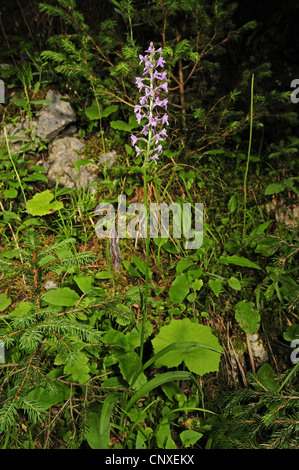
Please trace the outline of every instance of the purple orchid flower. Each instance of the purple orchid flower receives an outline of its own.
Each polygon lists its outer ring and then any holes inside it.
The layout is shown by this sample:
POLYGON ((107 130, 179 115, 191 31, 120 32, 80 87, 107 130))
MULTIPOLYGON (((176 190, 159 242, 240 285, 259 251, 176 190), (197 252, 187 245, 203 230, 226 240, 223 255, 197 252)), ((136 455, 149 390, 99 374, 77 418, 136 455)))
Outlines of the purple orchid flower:
POLYGON ((162 48, 155 49, 152 41, 149 47, 146 51, 146 55, 139 55, 140 64, 145 63, 142 77, 136 77, 136 84, 140 93, 143 91, 143 95, 139 99, 139 104, 135 106, 134 111, 139 125, 144 118, 148 122, 143 125, 141 133, 143 137, 138 138, 134 135, 131 135, 132 144, 138 156, 141 152, 146 157, 148 161, 153 160, 156 164, 162 152, 162 146, 160 142, 164 140, 167 136, 166 129, 162 126, 169 125, 168 119, 168 115, 164 113, 161 116, 161 109, 167 110, 168 98, 160 99, 159 94, 168 92, 167 81, 167 72, 159 70, 165 66, 165 61, 162 56, 162 48), (140 141, 146 142, 146 149, 141 148, 136 144, 140 141))

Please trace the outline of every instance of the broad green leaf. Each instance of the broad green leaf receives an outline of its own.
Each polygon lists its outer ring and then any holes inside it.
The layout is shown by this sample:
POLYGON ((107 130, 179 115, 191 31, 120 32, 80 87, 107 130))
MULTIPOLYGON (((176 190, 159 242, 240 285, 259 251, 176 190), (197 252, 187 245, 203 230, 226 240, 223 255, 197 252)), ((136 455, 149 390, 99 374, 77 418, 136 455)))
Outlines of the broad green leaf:
MULTIPOLYGON (((146 274, 146 263, 135 255, 133 253, 132 258, 136 265, 139 271, 145 276, 146 274)), ((150 279, 152 277, 152 273, 150 269, 149 270, 149 275, 150 279)))
POLYGON ((157 445, 159 449, 177 449, 177 445, 176 447, 174 440, 172 438, 170 426, 169 422, 165 420, 163 420, 161 424, 159 426, 157 431, 156 432, 156 437, 157 445))
POLYGON ((0 312, 4 311, 11 303, 11 299, 8 298, 6 293, 2 293, 4 294, 0 294, 0 312))
POLYGON ((169 400, 173 401, 174 397, 181 392, 176 382, 169 382, 167 383, 162 385, 161 387, 163 391, 169 400))
POLYGON ((221 256, 219 260, 221 263, 226 265, 230 264, 257 269, 261 269, 257 264, 251 261, 246 258, 237 256, 235 255, 231 255, 233 256, 221 256))
POLYGON ((40 181, 46 183, 48 183, 48 180, 46 176, 42 173, 38 172, 34 172, 27 177, 23 178, 23 181, 29 182, 32 181, 40 181))
POLYGON ((62 287, 64 288, 52 289, 43 295, 42 297, 44 301, 50 304, 58 306, 72 306, 76 304, 80 298, 78 294, 73 290, 67 287, 62 287))
POLYGON ((47 173, 47 171, 43 166, 39 165, 33 165, 29 167, 30 172, 31 171, 35 171, 45 173, 47 173))
POLYGON ((209 279, 209 286, 213 292, 216 296, 218 299, 222 286, 222 280, 220 279, 209 279))
POLYGON ((55 212, 63 207, 63 203, 58 201, 51 202, 55 196, 48 190, 39 193, 35 194, 31 200, 27 201, 26 208, 27 212, 31 215, 36 216, 43 216, 55 212))
POLYGON ((115 404, 117 400, 115 396, 109 394, 105 399, 101 412, 102 413, 91 412, 87 412, 86 419, 86 428, 84 434, 85 438, 92 449, 106 449, 109 447, 110 437, 110 423, 113 410, 115 404))
POLYGON ((132 276, 137 277, 141 277, 141 275, 137 269, 136 269, 132 263, 126 260, 124 260, 123 263, 123 265, 125 268, 132 276))
POLYGON ((135 351, 131 351, 126 353, 119 356, 119 365, 120 371, 123 377, 128 383, 132 388, 137 389, 139 388, 147 382, 145 375, 141 372, 137 377, 136 382, 134 379, 136 374, 136 370, 137 370, 140 364, 139 357, 135 351))
POLYGON ((191 292, 193 293, 188 294, 186 298, 189 302, 195 302, 196 298, 197 298, 197 294, 195 292, 191 292))
POLYGON ((236 290, 241 290, 241 284, 239 280, 233 276, 228 280, 228 282, 229 286, 233 289, 236 290))
POLYGON ((270 392, 277 392, 279 387, 277 381, 274 379, 276 379, 276 375, 272 367, 268 363, 264 363, 258 370, 257 373, 253 374, 263 386, 267 388, 270 392))
POLYGON ((17 189, 11 187, 11 188, 8 189, 4 191, 4 197, 7 198, 13 199, 17 197, 18 193, 17 189))
POLYGON ((177 264, 176 265, 176 272, 179 273, 183 272, 185 270, 194 264, 195 263, 191 260, 187 258, 182 258, 184 259, 179 260, 177 264))
POLYGON ((38 402, 46 409, 50 408, 50 407, 58 404, 63 403, 70 398, 70 388, 67 384, 61 383, 57 381, 53 389, 47 390, 43 387, 37 387, 30 391, 26 396, 27 397, 38 402))
POLYGON ((189 447, 194 444, 204 435, 194 430, 184 430, 186 431, 182 431, 180 435, 180 438, 184 447, 189 447))
POLYGON ((268 195, 277 194, 285 190, 285 186, 284 184, 276 183, 271 183, 273 184, 269 184, 265 190, 265 193, 263 194, 268 195))
POLYGON ((105 271, 101 271, 95 274, 95 276, 96 279, 109 279, 113 277, 113 275, 109 272, 105 271))
POLYGON ((112 121, 111 120, 110 124, 113 129, 129 132, 138 127, 139 127, 139 125, 134 115, 129 121, 129 123, 120 120, 112 121))
POLYGON ((156 359, 155 363, 157 367, 165 366, 170 367, 176 367, 183 362, 190 371, 200 375, 219 370, 220 355, 222 349, 218 342, 217 338, 211 333, 211 327, 192 322, 188 317, 181 320, 174 319, 167 325, 162 327, 159 333, 152 341, 155 355, 163 352, 164 348, 169 347, 175 343, 185 343, 185 347, 174 349, 161 356, 156 359), (193 342, 198 343, 203 343, 206 347, 189 344, 193 342), (218 351, 207 349, 211 347, 218 351))
POLYGON ((32 303, 28 302, 21 302, 12 310, 10 311, 9 315, 15 317, 21 317, 27 314, 33 307, 32 303))
POLYGON ((91 288, 93 283, 93 277, 91 276, 74 276, 73 278, 76 283, 82 292, 84 293, 88 292, 91 288))
MULTIPOLYGON (((138 430, 136 438, 135 449, 146 449, 147 447, 146 443, 147 439, 144 435, 144 434, 143 430, 138 430)), ((148 430, 152 428, 146 428, 146 430, 148 430)), ((152 430, 150 431, 153 432, 152 430)))
POLYGON ((241 327, 246 333, 251 334, 258 332, 260 324, 260 316, 259 312, 255 307, 254 303, 243 300, 237 303, 235 307, 235 318, 239 323, 241 327))
POLYGON ((295 339, 298 339, 299 337, 299 324, 293 324, 295 325, 290 325, 283 334, 283 338, 287 341, 291 342, 295 339))
POLYGON ((99 120, 100 118, 104 118, 117 111, 118 107, 118 105, 111 105, 104 109, 103 110, 100 106, 100 112, 99 114, 99 109, 96 100, 93 100, 92 104, 88 107, 85 109, 85 113, 89 120, 99 120))
POLYGON ((191 286, 194 291, 198 291, 202 288, 203 284, 203 283, 202 279, 197 279, 192 282, 191 286))
POLYGON ((2 213, 4 222, 6 223, 10 223, 12 219, 13 220, 20 220, 20 218, 15 212, 9 211, 5 211, 7 212, 2 213))
POLYGON ((172 285, 169 290, 169 296, 173 303, 179 303, 183 301, 189 292, 190 289, 189 282, 186 275, 182 273, 182 274, 178 275, 174 281, 173 281, 172 285))
POLYGON ((114 346, 113 350, 114 354, 118 356, 122 355, 126 352, 131 351, 140 343, 140 339, 138 337, 138 342, 136 342, 134 337, 127 334, 125 335, 123 332, 114 330, 115 329, 110 329, 104 334, 103 339, 103 343, 114 346))

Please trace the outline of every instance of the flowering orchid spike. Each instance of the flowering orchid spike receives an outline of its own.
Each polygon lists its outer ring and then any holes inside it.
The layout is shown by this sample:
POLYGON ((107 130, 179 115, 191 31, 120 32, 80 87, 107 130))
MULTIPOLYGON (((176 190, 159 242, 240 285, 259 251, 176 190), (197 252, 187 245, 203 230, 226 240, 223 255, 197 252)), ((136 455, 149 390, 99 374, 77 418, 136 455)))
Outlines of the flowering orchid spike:
POLYGON ((161 113, 161 109, 167 110, 167 106, 168 102, 167 98, 160 99, 160 93, 168 93, 167 80, 167 72, 159 70, 165 66, 165 61, 162 56, 162 48, 155 50, 153 42, 151 42, 148 49, 145 51, 146 55, 139 54, 140 64, 144 63, 144 68, 142 77, 136 77, 136 84, 140 93, 144 93, 139 97, 139 104, 135 106, 134 111, 139 125, 144 118, 146 121, 142 128, 141 135, 146 137, 137 137, 131 134, 132 146, 135 148, 137 155, 143 154, 147 161, 153 160, 156 164, 162 152, 162 146, 160 142, 164 140, 167 136, 166 129, 162 126, 169 125, 168 116, 165 112, 161 113), (141 148, 136 144, 140 141, 145 141, 147 144, 146 148, 141 148))

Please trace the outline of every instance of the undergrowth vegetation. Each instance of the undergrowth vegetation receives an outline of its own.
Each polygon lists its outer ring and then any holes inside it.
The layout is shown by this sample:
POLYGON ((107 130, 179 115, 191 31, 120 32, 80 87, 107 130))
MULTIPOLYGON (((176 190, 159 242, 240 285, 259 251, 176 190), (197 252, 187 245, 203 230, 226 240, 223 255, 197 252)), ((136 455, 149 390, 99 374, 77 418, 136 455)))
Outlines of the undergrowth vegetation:
MULTIPOLYGON (((253 41, 257 23, 251 20, 236 28, 234 21, 241 4, 200 0, 151 2, 110 0, 99 23, 74 0, 59 0, 38 4, 36 31, 27 20, 28 38, 15 38, 9 30, 4 36, 9 47, 1 57, 10 66, 1 68, 1 77, 7 85, 6 102, 1 106, 0 189, 0 448, 5 449, 37 449, 60 448, 125 449, 298 448, 298 358, 299 329, 297 312, 299 301, 297 271, 299 246, 296 213, 298 189, 298 113, 289 105, 291 92, 267 85, 272 73, 271 61, 248 63, 232 77, 230 50, 243 40, 253 41), (75 165, 78 178, 72 189, 49 183, 45 166, 48 142, 37 138, 30 124, 19 150, 14 152, 6 127, 28 117, 30 122, 45 103, 49 88, 66 94, 77 115, 78 136, 85 145, 75 165), (196 203, 203 203, 202 244, 191 250, 185 242, 193 239, 193 231, 181 238, 173 236, 106 238, 97 237, 98 204, 117 204, 119 196, 125 196, 127 203, 190 205, 195 214, 188 220, 195 225, 196 203), (137 112, 140 95, 141 59, 151 43, 161 50, 160 64, 166 73, 159 76, 167 96, 167 135, 146 127, 137 112), (80 168, 109 151, 117 152, 118 165, 101 167, 98 179, 87 188, 80 183, 80 168), (159 144, 156 162, 146 160, 153 156, 151 143, 159 144), (137 137, 145 142, 144 152, 136 150, 137 137)), ((148 120, 153 123, 153 109, 163 101, 150 102, 148 120)), ((170 234, 176 225, 172 218, 170 234)))

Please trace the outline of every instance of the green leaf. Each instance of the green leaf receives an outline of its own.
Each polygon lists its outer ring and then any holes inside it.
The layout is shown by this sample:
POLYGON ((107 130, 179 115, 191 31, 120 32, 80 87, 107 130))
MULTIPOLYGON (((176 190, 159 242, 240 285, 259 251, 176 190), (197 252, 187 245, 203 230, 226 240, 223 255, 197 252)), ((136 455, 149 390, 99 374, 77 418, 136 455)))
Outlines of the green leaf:
POLYGON ((169 296, 173 303, 179 303, 183 301, 189 292, 190 289, 189 282, 186 275, 182 273, 182 274, 178 275, 174 281, 173 281, 172 285, 169 290, 169 296))
POLYGON ((194 264, 195 263, 191 260, 187 258, 182 258, 184 259, 179 260, 177 264, 176 265, 176 271, 177 273, 181 273, 188 268, 194 264))
POLYGON ((84 293, 88 292, 91 288, 93 283, 93 277, 91 276, 74 276, 73 278, 76 283, 82 292, 84 293))
POLYGON ((189 447, 194 444, 204 435, 194 430, 184 430, 186 431, 182 431, 180 435, 180 438, 184 447, 189 447))
POLYGON ((253 374, 264 387, 271 392, 277 392, 279 388, 276 380, 276 375, 273 369, 270 364, 266 363, 265 363, 258 369, 257 373, 253 374))
POLYGON ((128 403, 124 409, 128 412, 141 397, 147 396, 149 392, 158 387, 168 382, 180 380, 191 380, 191 374, 186 371, 173 371, 171 372, 167 372, 163 374, 158 374, 152 379, 141 387, 141 388, 137 390, 128 403))
POLYGON ((8 189, 4 191, 4 196, 5 198, 9 198, 13 199, 17 197, 18 193, 17 189, 11 187, 11 188, 8 189))
POLYGON ((202 279, 197 279, 192 282, 191 286, 194 291, 198 291, 202 288, 203 284, 203 283, 202 279))
POLYGON ((43 166, 39 165, 33 165, 29 167, 30 172, 31 171, 35 171, 45 173, 47 173, 47 171, 43 166))
POLYGON ((234 212, 236 210, 237 206, 237 200, 235 195, 232 195, 228 203, 228 209, 230 213, 234 212))
POLYGON ((138 124, 137 120, 134 115, 129 121, 129 123, 120 120, 112 121, 110 123, 111 127, 116 130, 122 130, 120 131, 130 132, 134 129, 140 126, 140 124, 138 124))
POLYGON ((220 279, 209 279, 209 285, 211 289, 218 299, 222 286, 222 280, 220 279))
POLYGON ((165 420, 163 420, 161 424, 160 424, 156 433, 156 437, 157 445, 159 449, 177 449, 177 447, 174 442, 172 438, 170 426, 169 422, 165 420))
POLYGON ((96 272, 95 277, 97 279, 110 279, 114 276, 109 272, 105 271, 101 271, 97 273, 96 272))
POLYGON ((21 317, 27 314, 33 307, 32 303, 28 302, 21 302, 12 310, 10 311, 9 315, 15 317, 21 317))
POLYGON ((23 181, 29 182, 32 181, 40 181, 46 183, 48 183, 48 179, 47 178, 43 173, 37 172, 35 172, 33 173, 27 177, 23 178, 23 181))
POLYGON ((100 118, 104 118, 117 111, 118 107, 118 105, 111 105, 104 109, 103 110, 100 106, 100 115, 99 113, 99 109, 96 100, 93 100, 92 104, 88 107, 85 109, 85 113, 89 120, 99 120, 100 118))
POLYGON ((265 190, 265 193, 263 194, 268 195, 277 194, 285 190, 285 186, 284 184, 276 183, 271 183, 273 184, 269 184, 265 190))
POLYGON ((233 289, 238 291, 241 290, 241 286, 240 281, 236 278, 232 276, 228 281, 229 286, 233 289))
POLYGON ((25 108, 28 106, 28 101, 26 99, 14 98, 13 97, 12 102, 17 106, 19 106, 25 108))
POLYGON ((89 164, 90 164, 94 163, 90 160, 78 159, 74 165, 75 170, 79 170, 81 166, 85 167, 86 166, 89 164))
POLYGON ((50 304, 58 306, 72 306, 76 304, 80 298, 78 294, 73 290, 67 287, 62 287, 64 288, 52 289, 43 295, 42 297, 44 301, 50 304))
POLYGON ((272 222, 273 221, 267 221, 263 223, 258 225, 258 226, 253 229, 249 235, 250 240, 251 239, 256 237, 259 235, 263 234, 264 232, 272 222))
POLYGON ((58 201, 51 202, 55 196, 48 190, 39 193, 35 194, 35 195, 31 200, 27 201, 26 208, 27 212, 31 215, 36 216, 41 216, 49 214, 55 212, 63 207, 63 203, 58 201))
POLYGON ((126 260, 124 262, 123 260, 123 265, 128 272, 133 276, 135 277, 139 277, 140 279, 141 275, 140 272, 136 269, 132 263, 126 260))
POLYGON ((159 247, 163 246, 164 245, 168 242, 168 238, 167 238, 157 237, 159 238, 154 238, 153 240, 155 244, 159 247))
POLYGON ((63 403, 70 398, 70 389, 69 385, 59 382, 55 382, 55 388, 48 390, 42 387, 37 387, 30 391, 26 396, 28 398, 37 402, 41 404, 41 405, 45 410, 51 407, 60 403, 63 403))
POLYGON ((4 311, 11 303, 11 299, 8 298, 6 293, 2 293, 4 294, 0 294, 0 312, 4 311))
POLYGON ((283 338, 287 341, 291 342, 295 339, 298 339, 299 337, 299 324, 293 324, 295 325, 290 325, 283 334, 283 338))
POLYGON ((258 332, 260 324, 260 316, 259 312, 255 307, 254 303, 243 300, 236 304, 235 309, 235 318, 239 323, 241 327, 246 333, 251 334, 258 332))
POLYGON ((136 380, 132 380, 135 378, 136 372, 140 364, 139 357, 135 351, 131 351, 126 353, 119 356, 119 365, 122 376, 127 381, 129 385, 135 389, 139 388, 147 382, 145 375, 142 373, 139 374, 136 380))
POLYGON ((88 412, 86 416, 86 428, 84 434, 85 438, 92 449, 106 449, 109 447, 110 435, 110 421, 114 406, 117 400, 113 395, 108 395, 105 399, 101 412, 101 413, 92 412, 88 412))
POLYGON ((64 373, 69 375, 70 380, 77 383, 84 384, 89 381, 90 377, 90 368, 88 362, 89 359, 85 353, 81 351, 78 351, 69 364, 68 362, 64 367, 64 373))
MULTIPOLYGON (((132 258, 136 265, 139 271, 145 276, 146 274, 146 263, 135 255, 133 253, 132 258)), ((150 279, 152 277, 152 273, 150 269, 149 270, 149 275, 150 279)))
POLYGON ((221 256, 219 260, 222 264, 229 265, 227 264, 232 264, 244 267, 247 267, 257 269, 261 269, 257 264, 251 261, 246 258, 237 256, 235 255, 231 255, 233 256, 221 256))
POLYGON ((217 338, 211 333, 211 327, 192 322, 190 319, 186 318, 182 320, 173 319, 167 326, 163 326, 158 334, 152 341, 155 354, 162 353, 164 348, 169 347, 178 343, 186 343, 184 348, 173 349, 160 357, 156 358, 155 365, 158 367, 164 366, 171 367, 176 367, 183 362, 190 371, 200 375, 218 370, 219 366, 220 356, 222 349, 218 342, 217 338), (197 345, 189 344, 193 342, 198 343, 202 343, 207 347, 201 347, 197 345), (213 348, 214 350, 207 349, 209 347, 213 348))

